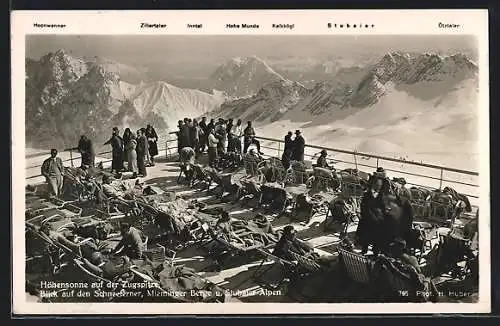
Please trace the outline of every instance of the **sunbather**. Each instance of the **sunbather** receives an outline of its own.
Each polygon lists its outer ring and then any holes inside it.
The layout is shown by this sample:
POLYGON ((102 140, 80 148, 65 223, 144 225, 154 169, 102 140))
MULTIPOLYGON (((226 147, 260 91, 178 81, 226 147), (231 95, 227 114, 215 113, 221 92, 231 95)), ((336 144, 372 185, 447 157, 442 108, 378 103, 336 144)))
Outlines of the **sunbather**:
POLYGON ((392 257, 396 259, 398 259, 402 262, 407 264, 415 268, 417 272, 421 273, 421 269, 418 263, 418 261, 416 257, 407 253, 406 250, 406 241, 399 238, 392 242, 389 246, 389 252, 392 257))
POLYGON ((290 224, 284 228, 283 234, 274 249, 273 254, 274 255, 287 260, 293 260, 293 258, 289 252, 292 251, 297 254, 302 255, 313 255, 314 251, 312 247, 303 242, 300 242, 296 237, 296 230, 290 224))
POLYGON ((93 248, 90 250, 96 250, 97 246, 95 245, 95 241, 89 242, 84 243, 86 244, 80 244, 84 239, 75 234, 71 231, 67 229, 62 230, 58 231, 52 230, 48 224, 44 224, 40 229, 40 233, 41 232, 48 236, 51 240, 55 242, 63 245, 71 250, 76 253, 80 253, 85 250, 87 250, 83 248, 93 248))
POLYGON ((291 252, 304 258, 313 260, 317 263, 325 267, 331 266, 331 264, 337 261, 336 256, 321 256, 310 246, 307 243, 299 241, 296 237, 296 232, 293 227, 293 226, 289 225, 284 228, 283 234, 278 242, 274 248, 273 255, 290 261, 294 261, 295 259, 291 252))
POLYGON ((99 251, 94 251, 89 259, 84 258, 84 262, 87 268, 88 268, 94 273, 107 279, 113 279, 128 272, 131 266, 129 257, 125 256, 115 259, 103 256, 99 251))

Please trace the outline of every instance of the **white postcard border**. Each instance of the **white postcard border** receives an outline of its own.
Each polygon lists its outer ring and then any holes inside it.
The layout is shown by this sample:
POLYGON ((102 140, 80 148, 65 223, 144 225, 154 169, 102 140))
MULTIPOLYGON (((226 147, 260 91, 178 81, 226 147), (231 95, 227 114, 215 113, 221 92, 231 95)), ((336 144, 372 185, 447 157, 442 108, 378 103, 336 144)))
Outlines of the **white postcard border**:
POLYGON ((485 313, 490 311, 490 250, 489 95, 488 10, 328 10, 269 10, 263 11, 252 10, 248 11, 18 11, 12 12, 11 35, 12 71, 12 168, 13 310, 15 314, 184 314, 304 314, 319 313, 334 314, 338 313, 361 314, 386 313, 399 314, 418 313, 485 313), (479 226, 480 242, 480 291, 478 303, 357 304, 353 303, 337 304, 277 303, 172 304, 86 303, 26 303, 25 288, 25 271, 24 215, 25 127, 24 95, 25 91, 25 38, 27 34, 154 35, 166 34, 177 35, 356 35, 428 35, 435 34, 458 35, 475 35, 478 41, 479 64, 480 152, 480 221, 479 226), (225 24, 238 22, 261 25, 258 30, 238 30, 225 28, 225 24), (364 28, 325 28, 328 22, 340 24, 366 24, 374 27, 364 28), (166 23, 167 29, 140 28, 140 22, 166 23), (278 30, 271 28, 272 23, 290 23, 295 25, 293 29, 278 30), (46 24, 65 24, 66 28, 36 28, 33 23, 46 24), (202 23, 204 27, 200 30, 186 29, 186 23, 202 23), (460 24, 461 28, 439 28, 439 22, 460 24))

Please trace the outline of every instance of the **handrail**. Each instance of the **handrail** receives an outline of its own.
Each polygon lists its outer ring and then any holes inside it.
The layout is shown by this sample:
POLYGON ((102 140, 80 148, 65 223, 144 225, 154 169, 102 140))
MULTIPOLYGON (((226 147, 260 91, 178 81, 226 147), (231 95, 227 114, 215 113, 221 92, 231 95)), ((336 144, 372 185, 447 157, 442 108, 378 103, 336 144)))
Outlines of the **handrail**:
MULTIPOLYGON (((324 147, 313 145, 305 145, 308 147, 321 150, 324 149, 329 150, 335 152, 372 158, 399 163, 410 164, 415 166, 428 167, 426 168, 441 169, 450 172, 454 172, 468 175, 479 176, 479 173, 474 171, 463 170, 455 168, 446 167, 432 164, 421 163, 408 161, 387 157, 355 151, 351 151, 333 148, 324 147)), ((284 143, 284 141, 276 139, 259 136, 256 136, 256 138, 270 141, 284 143)))
MULTIPOLYGON (((414 176, 437 181, 440 183, 439 188, 442 188, 443 182, 444 182, 479 188, 479 185, 457 180, 451 180, 443 177, 443 171, 452 172, 472 176, 479 176, 478 172, 453 168, 431 164, 421 163, 398 159, 371 154, 334 148, 323 147, 314 145, 306 145, 306 148, 311 148, 320 150, 325 149, 329 151, 346 154, 353 155, 355 163, 341 160, 336 160, 337 162, 351 165, 368 167, 375 168, 379 166, 379 160, 392 162, 433 169, 440 171, 440 177, 405 171, 396 170, 389 167, 385 170, 407 175, 414 176), (377 159, 377 166, 362 163, 355 159, 359 156, 377 159)), ((256 138, 258 139, 277 143, 277 147, 271 147, 263 144, 261 148, 267 148, 271 150, 277 150, 279 156, 281 149, 281 144, 285 141, 267 137, 257 136, 256 138)), ((165 140, 165 157, 169 157, 177 152, 177 146, 169 146, 170 143, 178 141, 175 137, 170 139, 165 140)), ((63 161, 66 162, 76 160, 81 158, 81 156, 77 156, 63 161)), ((112 151, 106 151, 95 154, 98 156, 112 153, 112 151)), ((428 187, 417 183, 407 182, 411 185, 428 187)), ((42 176, 38 174, 39 175, 27 177, 26 179, 30 179, 42 176)), ((28 169, 39 167, 42 165, 36 165, 25 168, 28 169)), ((478 196, 463 193, 466 195, 473 198, 478 198, 478 196)), ((316 156, 305 152, 305 156, 310 157, 316 156)), ((108 159, 101 161, 105 163, 112 161, 108 159)), ((169 133, 173 135, 177 133, 169 133)), ((271 157, 272 155, 265 155, 271 157)))

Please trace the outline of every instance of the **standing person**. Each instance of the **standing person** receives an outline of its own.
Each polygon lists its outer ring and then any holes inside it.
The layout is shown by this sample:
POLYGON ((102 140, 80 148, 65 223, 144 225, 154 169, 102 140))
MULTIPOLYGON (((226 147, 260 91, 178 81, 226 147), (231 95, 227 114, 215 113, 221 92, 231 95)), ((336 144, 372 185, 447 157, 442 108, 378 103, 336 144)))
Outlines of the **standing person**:
POLYGON ((201 122, 200 120, 199 126, 202 132, 203 132, 203 136, 201 138, 200 136, 200 141, 199 152, 202 153, 205 151, 205 146, 207 145, 208 135, 209 133, 207 124, 206 117, 202 117, 201 122))
POLYGON ((229 138, 227 150, 229 152, 234 152, 242 154, 241 153, 241 143, 240 136, 243 131, 241 128, 241 120, 238 120, 237 124, 231 126, 228 133, 228 140, 229 138), (238 122, 240 123, 238 126, 238 122))
POLYGON ((78 151, 80 152, 81 156, 81 163, 82 167, 85 166, 90 167, 94 167, 95 161, 95 153, 92 141, 89 139, 84 135, 82 135, 78 145, 78 151))
POLYGON ((154 157, 158 155, 158 148, 157 144, 158 140, 158 136, 154 128, 149 124, 148 124, 146 128, 146 130, 145 135, 148 140, 148 147, 151 165, 153 166, 155 165, 154 158, 154 157))
POLYGON ((148 151, 148 144, 147 139, 145 135, 145 129, 143 128, 137 131, 139 136, 137 140, 137 145, 136 149, 137 157, 138 171, 140 176, 145 177, 147 176, 146 165, 145 158, 146 160, 146 154, 148 151))
POLYGON ((246 154, 248 150, 248 148, 251 144, 255 144, 260 155, 264 155, 263 154, 260 149, 260 143, 255 137, 255 132, 251 121, 247 121, 247 126, 244 130, 244 146, 243 153, 246 154))
MULTIPOLYGON (((207 130, 210 131, 210 130, 212 127, 215 131, 215 123, 214 119, 210 119, 210 121, 208 125, 207 126, 207 130)), ((207 139, 208 139, 208 135, 209 133, 208 131, 207 135, 207 139)))
POLYGON ((182 146, 182 148, 188 146, 188 147, 192 147, 192 144, 190 136, 190 131, 191 125, 189 121, 189 119, 185 118, 182 130, 182 134, 184 146, 182 146))
MULTIPOLYGON (((128 162, 129 162, 128 156, 129 158, 128 151, 128 144, 133 134, 130 129, 131 128, 126 128, 124 132, 122 137, 124 145, 124 160, 128 162)), ((130 169, 129 166, 128 169, 130 169)))
POLYGON ((49 197, 58 197, 62 193, 64 170, 62 160, 57 156, 58 152, 56 149, 51 149, 51 157, 45 160, 42 165, 41 170, 41 174, 45 177, 49 187, 49 197))
POLYGON ((209 129, 208 142, 208 154, 209 166, 215 169, 218 156, 217 153, 217 148, 219 141, 216 137, 215 134, 214 128, 209 129))
POLYGON ((296 130, 295 133, 295 138, 293 141, 293 151, 292 160, 303 162, 304 162, 304 157, 305 141, 301 134, 300 130, 296 130))
POLYGON ((112 148, 112 171, 114 171, 118 173, 123 170, 123 139, 119 136, 117 127, 114 127, 112 133, 112 137, 103 145, 106 145, 111 144, 112 148))
POLYGON ((227 134, 226 129, 227 127, 223 118, 219 118, 219 121, 215 131, 216 135, 216 136, 219 140, 218 147, 220 153, 222 154, 226 152, 227 144, 227 134))
POLYGON ((181 150, 186 144, 183 143, 182 132, 183 126, 183 122, 184 121, 180 120, 178 122, 177 128, 178 126, 178 131, 176 132, 175 133, 177 137, 177 142, 178 152, 176 153, 180 153, 181 150))
POLYGON ((383 196, 387 194, 389 189, 385 174, 382 170, 378 170, 370 179, 368 188, 365 192, 361 200, 360 207, 360 218, 356 234, 357 241, 362 246, 362 254, 367 254, 368 246, 372 243, 373 247, 373 252, 376 254, 380 252, 382 246, 382 242, 385 226, 384 227, 385 218, 384 214, 385 210, 385 205, 383 201, 383 196))
POLYGON ((285 137, 284 140, 284 151, 282 155, 282 163, 285 169, 288 169, 290 166, 290 162, 293 152, 293 143, 292 136, 293 134, 290 130, 285 137))
POLYGON ((138 170, 138 159, 136 150, 137 146, 137 142, 136 137, 133 133, 130 133, 129 140, 127 144, 128 166, 128 170, 133 173, 133 178, 137 178, 138 170))
POLYGON ((226 132, 228 134, 229 134, 234 124, 234 120, 233 119, 229 119, 228 121, 227 119, 226 132))
POLYGON ((196 119, 194 119, 190 128, 190 138, 192 141, 192 147, 190 147, 195 151, 197 158, 199 153, 199 149, 200 137, 199 139, 200 133, 200 129, 198 125, 198 123, 196 119))
POLYGON ((236 125, 233 125, 230 131, 230 144, 232 141, 232 147, 231 145, 232 150, 236 152, 241 154, 242 149, 241 144, 241 139, 243 135, 242 123, 241 119, 238 119, 236 125))

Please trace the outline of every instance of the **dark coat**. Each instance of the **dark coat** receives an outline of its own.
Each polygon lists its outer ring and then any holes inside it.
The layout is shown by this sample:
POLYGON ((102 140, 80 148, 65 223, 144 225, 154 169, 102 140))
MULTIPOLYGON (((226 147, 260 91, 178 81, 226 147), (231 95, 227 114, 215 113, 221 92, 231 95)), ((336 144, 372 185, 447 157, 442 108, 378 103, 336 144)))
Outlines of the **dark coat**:
POLYGON ((124 146, 123 139, 118 135, 113 135, 105 144, 105 145, 110 144, 112 147, 113 156, 120 157, 122 156, 124 146))
POLYGON ((293 141, 291 137, 293 136, 289 135, 286 135, 284 141, 284 154, 288 156, 288 157, 292 157, 291 156, 293 152, 293 141))
POLYGON ((148 143, 147 139, 144 135, 137 138, 137 144, 136 151, 138 156, 145 156, 147 151, 148 151, 148 143))
POLYGON ((304 161, 304 156, 305 142, 304 138, 300 135, 298 135, 293 141, 293 149, 292 160, 300 161, 304 161))
POLYGON ((82 164, 85 165, 93 165, 94 163, 95 157, 95 153, 92 141, 89 139, 83 140, 85 139, 80 139, 78 146, 78 150, 79 150, 82 156, 82 164))
POLYGON ((148 148, 150 156, 154 156, 158 155, 158 148, 157 144, 158 140, 158 136, 154 128, 152 126, 151 129, 146 129, 145 135, 148 140, 148 148), (152 141, 148 139, 153 139, 156 141, 152 141))

